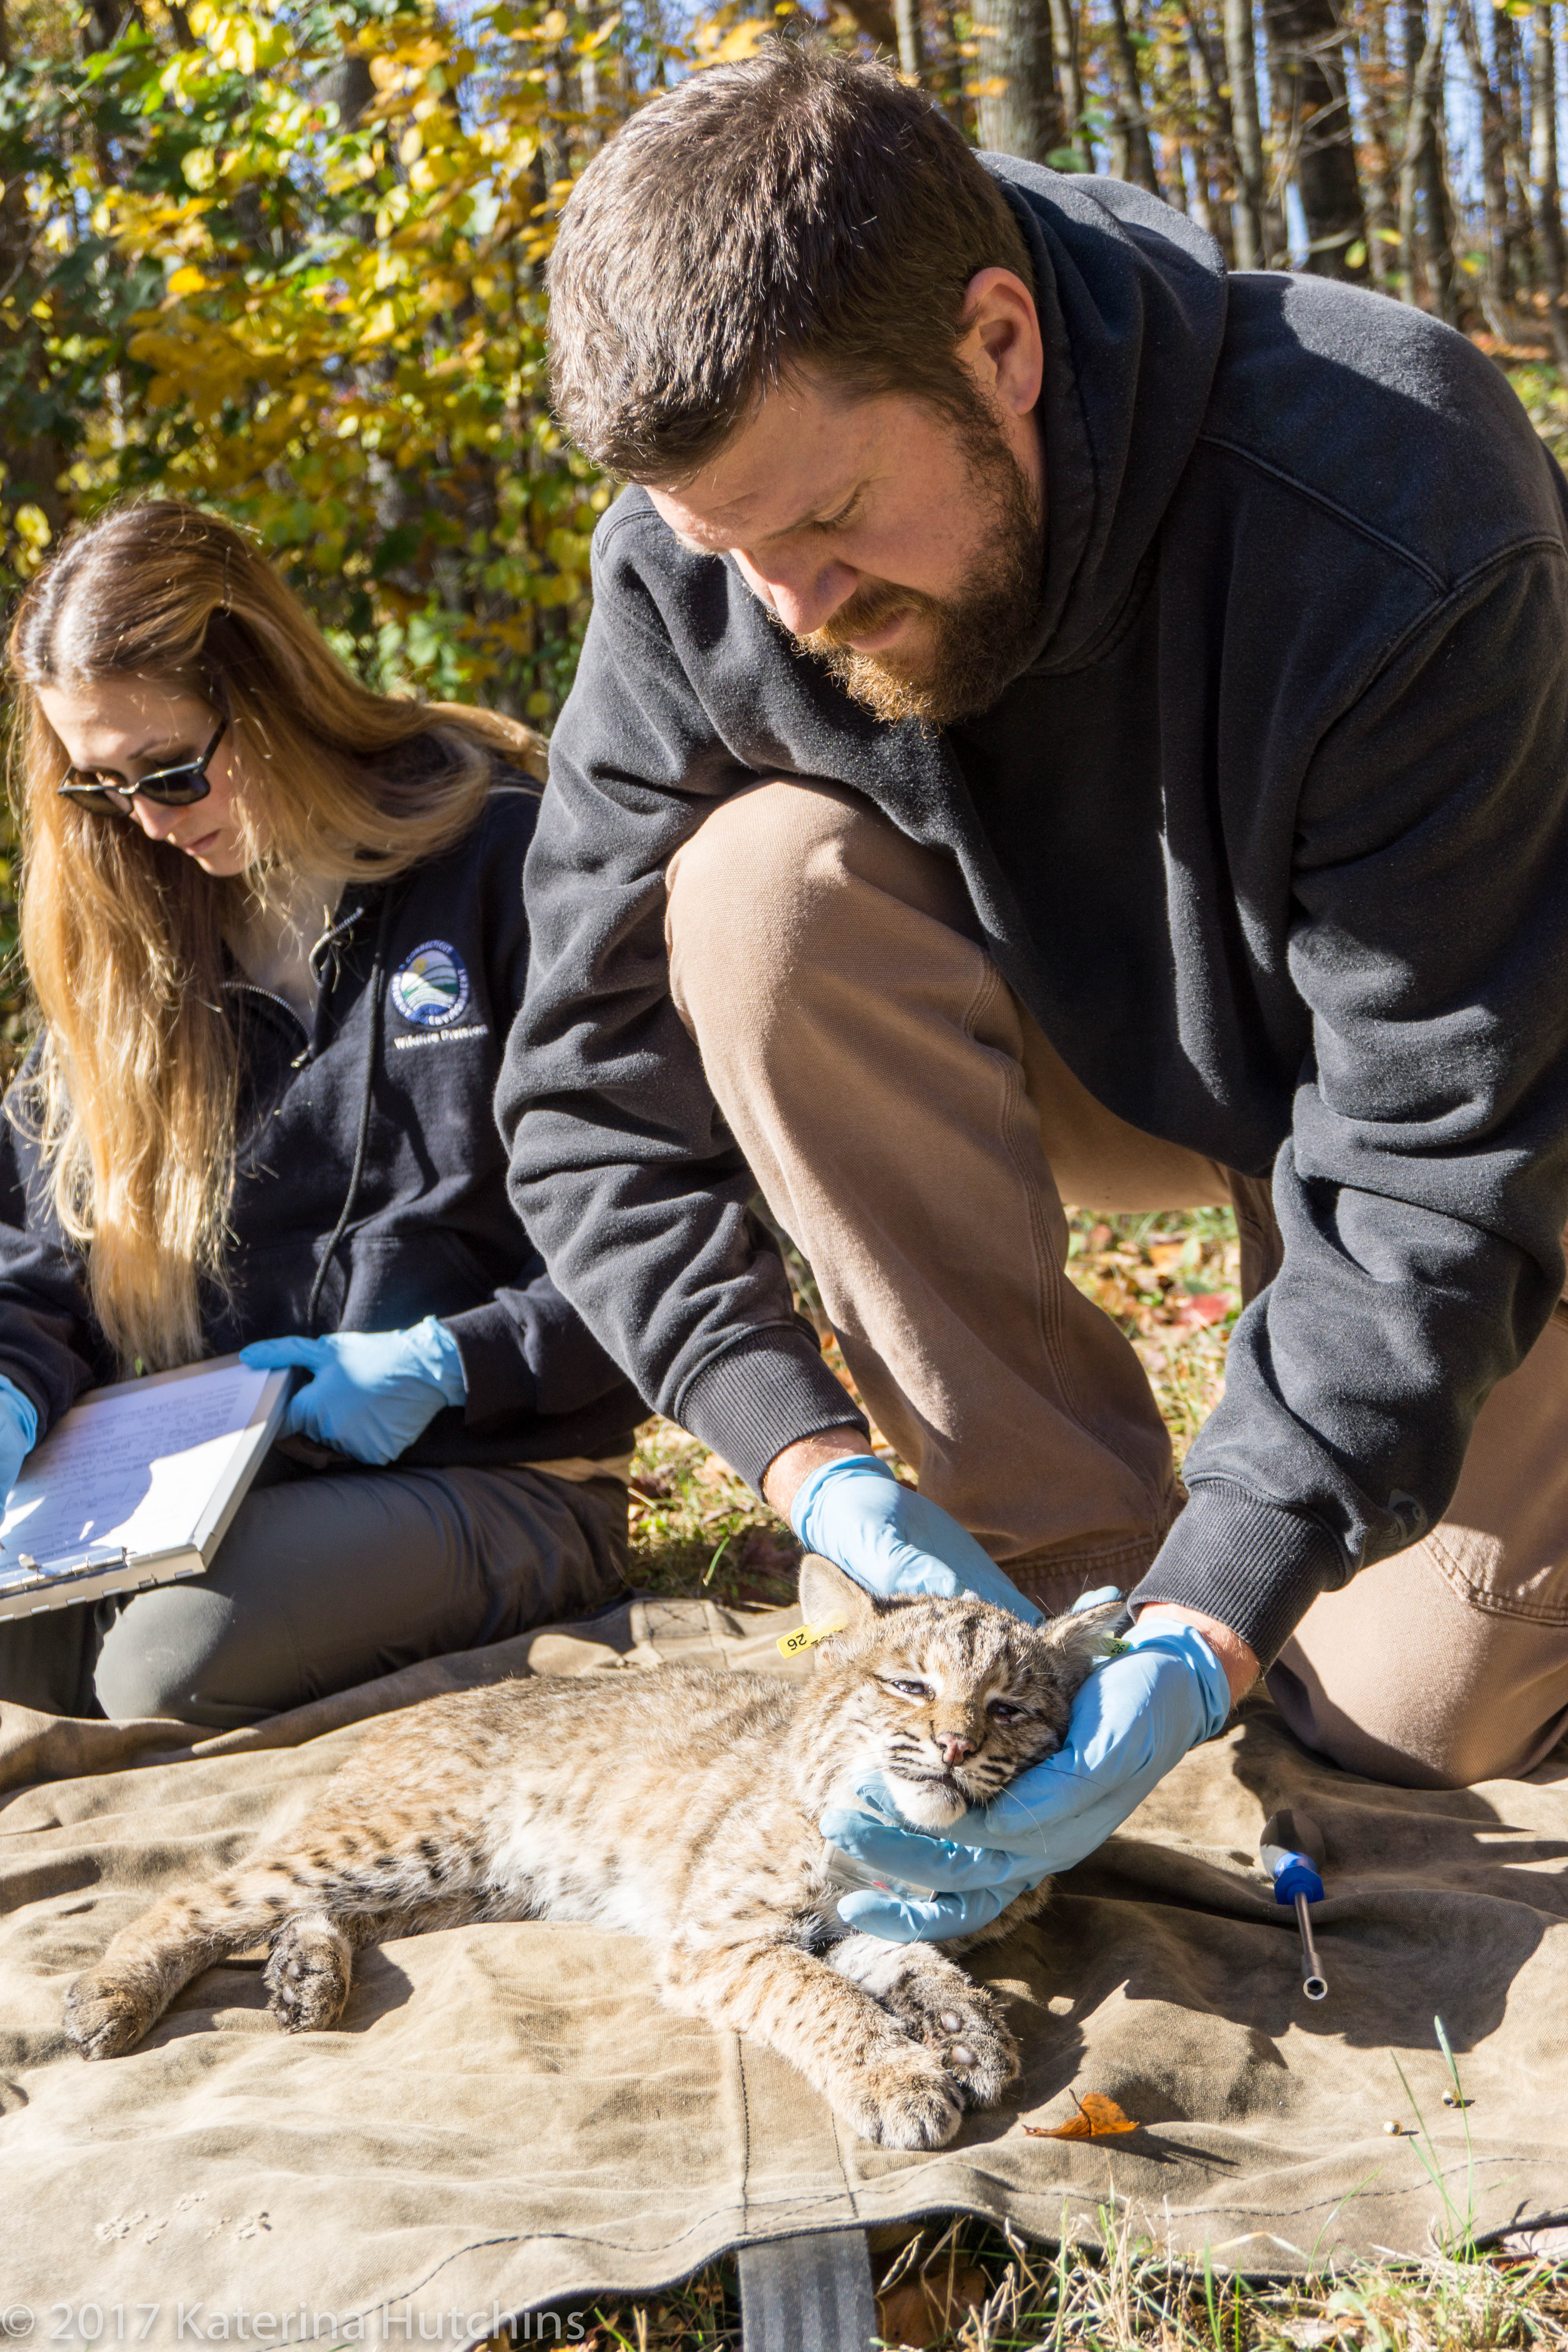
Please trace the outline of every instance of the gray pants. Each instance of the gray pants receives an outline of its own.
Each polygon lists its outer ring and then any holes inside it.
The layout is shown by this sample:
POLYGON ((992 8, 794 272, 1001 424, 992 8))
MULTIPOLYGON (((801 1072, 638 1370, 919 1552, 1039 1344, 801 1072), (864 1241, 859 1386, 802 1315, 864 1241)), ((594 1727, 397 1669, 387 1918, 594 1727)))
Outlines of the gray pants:
POLYGON ((529 1468, 372 1469, 304 1473, 274 1452, 237 1513, 205 1577, 0 1623, 0 1697, 59 1715, 171 1718, 216 1729, 235 1728, 436 1655, 508 1639, 537 1624, 587 1615, 623 1589, 627 1537, 625 1490, 611 1477, 578 1485, 529 1468))

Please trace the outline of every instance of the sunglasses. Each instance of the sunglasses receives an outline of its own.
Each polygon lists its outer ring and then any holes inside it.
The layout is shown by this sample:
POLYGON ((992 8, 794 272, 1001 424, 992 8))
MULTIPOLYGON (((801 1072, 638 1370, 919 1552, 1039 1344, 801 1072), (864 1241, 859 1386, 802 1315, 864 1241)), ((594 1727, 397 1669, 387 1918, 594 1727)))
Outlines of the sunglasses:
POLYGON ((84 808, 123 816, 131 815, 135 799, 143 798, 158 807, 175 808, 190 805, 208 796, 212 787, 206 772, 228 727, 227 718, 220 719, 215 733, 200 756, 151 772, 135 782, 112 787, 92 780, 91 773, 73 767, 57 791, 84 808))

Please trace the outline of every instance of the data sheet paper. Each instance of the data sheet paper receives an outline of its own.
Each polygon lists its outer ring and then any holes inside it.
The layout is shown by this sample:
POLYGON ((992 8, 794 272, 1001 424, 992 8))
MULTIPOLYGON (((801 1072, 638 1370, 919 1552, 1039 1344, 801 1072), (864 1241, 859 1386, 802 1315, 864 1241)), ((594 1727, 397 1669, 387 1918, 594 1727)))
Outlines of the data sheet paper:
POLYGON ((214 1498, 247 1437, 271 1374, 237 1364, 165 1382, 132 1382, 79 1402, 27 1460, 0 1518, 0 1578, 26 1554, 40 1564, 107 1546, 134 1555, 158 1554, 196 1545, 214 1498))

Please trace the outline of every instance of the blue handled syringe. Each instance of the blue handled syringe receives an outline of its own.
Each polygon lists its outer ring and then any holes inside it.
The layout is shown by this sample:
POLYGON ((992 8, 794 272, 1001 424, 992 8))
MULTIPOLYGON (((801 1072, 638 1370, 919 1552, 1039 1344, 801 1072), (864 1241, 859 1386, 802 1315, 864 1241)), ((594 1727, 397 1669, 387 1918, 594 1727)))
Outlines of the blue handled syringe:
POLYGON ((1303 1990, 1309 2000, 1321 2000, 1329 1990, 1315 1944, 1309 1906, 1324 1899, 1325 1890, 1321 1875, 1324 1849, 1321 1832, 1309 1816, 1287 1808, 1276 1813, 1265 1825, 1259 1849, 1260 1863, 1273 1881, 1277 1903, 1293 1906, 1300 1940, 1303 1966, 1303 1990))

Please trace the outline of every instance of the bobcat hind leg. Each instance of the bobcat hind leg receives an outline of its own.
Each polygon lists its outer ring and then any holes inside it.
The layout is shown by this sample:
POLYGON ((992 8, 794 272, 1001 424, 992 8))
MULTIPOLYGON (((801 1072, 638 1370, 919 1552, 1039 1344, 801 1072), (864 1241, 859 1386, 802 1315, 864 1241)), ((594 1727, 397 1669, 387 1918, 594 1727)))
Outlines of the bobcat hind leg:
POLYGON ((255 1882, 282 1874, 247 1873, 248 1886, 233 1875, 201 1888, 182 1890, 163 1899, 112 1938, 99 1965, 81 1973, 69 1988, 64 2008, 67 2032, 85 2059, 100 2059, 119 2055, 140 2041, 180 1990, 204 1970, 269 1933, 289 1906, 279 1887, 263 1892, 255 1882))
POLYGON ((271 2007, 288 2032, 318 2030, 335 2021, 349 1993, 353 1950, 393 1932, 415 1933, 482 1918, 527 1916, 527 1891, 487 1887, 478 1841, 441 1843, 417 1827, 385 1842, 365 1826, 344 1838, 331 1823, 338 1843, 262 1858, 210 1882, 169 1895, 113 1938, 99 1965, 78 1977, 66 2000, 66 2029, 84 2058, 119 2055, 138 2042, 181 1990, 208 1967, 264 1939, 273 1947, 265 1979, 271 2007))
MULTIPOLYGON (((284 1944, 291 1920, 327 1932, 334 1889, 329 1874, 291 1860, 255 1863, 207 1884, 179 1890, 164 1898, 113 1937, 99 1964, 79 1975, 68 1990, 65 2007, 66 2031, 85 2059, 120 2055, 141 2040, 182 1990, 206 1969, 261 1940, 284 1944)), ((322 2002, 326 1987, 307 1997, 304 1982, 300 1947, 289 1939, 283 1960, 268 1967, 267 1980, 278 2014, 296 2031, 322 2002)), ((334 2016, 348 1993, 347 1951, 336 1967, 341 1979, 334 2016)))

